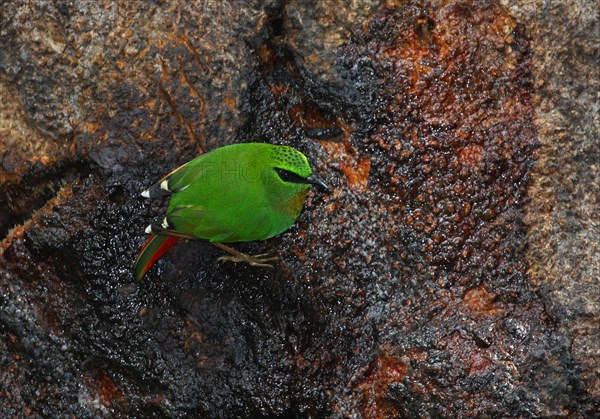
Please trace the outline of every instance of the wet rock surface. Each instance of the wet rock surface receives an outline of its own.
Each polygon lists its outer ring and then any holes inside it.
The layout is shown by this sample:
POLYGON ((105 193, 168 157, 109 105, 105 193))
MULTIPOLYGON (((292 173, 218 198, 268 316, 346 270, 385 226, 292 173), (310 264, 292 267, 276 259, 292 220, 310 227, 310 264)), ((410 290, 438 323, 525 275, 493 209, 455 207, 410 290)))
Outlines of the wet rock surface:
MULTIPOLYGON (((2 416, 277 417, 552 416, 591 416, 596 402, 593 294, 593 252, 576 247, 573 255, 588 261, 589 268, 572 268, 573 288, 547 262, 559 263, 584 234, 590 203, 572 204, 566 219, 581 225, 546 254, 547 226, 562 219, 544 204, 546 191, 568 197, 574 190, 552 180, 562 161, 552 147, 551 114, 561 113, 570 134, 579 120, 592 128, 594 120, 567 116, 568 104, 554 99, 564 77, 539 84, 550 67, 540 50, 552 51, 545 19, 558 26, 560 10, 544 10, 542 4, 439 4, 435 2, 241 2, 239 8, 215 2, 131 3, 0 3, 0 74, 0 382, 2 416), (146 225, 160 215, 164 203, 144 200, 138 193, 169 170, 203 152, 228 143, 252 140, 288 144, 299 148, 333 187, 329 194, 311 193, 302 217, 290 231, 269 241, 235 246, 248 253, 271 251, 282 258, 273 271, 215 262, 220 251, 201 242, 178 244, 140 284, 133 281, 132 267, 146 225)), ((565 158, 581 171, 595 160, 577 161, 569 135, 561 136, 565 158)), ((591 61, 582 60, 574 77, 585 74, 591 61)), ((582 92, 581 106, 594 102, 582 92)))

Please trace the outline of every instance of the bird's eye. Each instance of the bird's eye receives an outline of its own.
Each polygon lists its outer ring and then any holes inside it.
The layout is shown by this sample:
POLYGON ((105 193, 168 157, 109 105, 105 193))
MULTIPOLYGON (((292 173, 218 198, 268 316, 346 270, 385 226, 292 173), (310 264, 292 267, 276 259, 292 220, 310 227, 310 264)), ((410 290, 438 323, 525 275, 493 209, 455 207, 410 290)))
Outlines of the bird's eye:
POLYGON ((276 168, 275 170, 282 181, 292 183, 307 183, 306 179, 293 172, 284 169, 276 168))

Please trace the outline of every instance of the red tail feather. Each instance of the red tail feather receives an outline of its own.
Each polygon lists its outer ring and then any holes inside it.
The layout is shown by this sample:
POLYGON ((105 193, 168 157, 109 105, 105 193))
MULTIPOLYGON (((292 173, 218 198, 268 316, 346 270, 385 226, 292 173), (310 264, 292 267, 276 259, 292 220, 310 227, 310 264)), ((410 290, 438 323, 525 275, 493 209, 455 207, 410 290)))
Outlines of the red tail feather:
POLYGON ((178 237, 152 234, 141 249, 139 253, 136 261, 135 276, 137 280, 141 280, 145 274, 166 252, 180 240, 178 237))

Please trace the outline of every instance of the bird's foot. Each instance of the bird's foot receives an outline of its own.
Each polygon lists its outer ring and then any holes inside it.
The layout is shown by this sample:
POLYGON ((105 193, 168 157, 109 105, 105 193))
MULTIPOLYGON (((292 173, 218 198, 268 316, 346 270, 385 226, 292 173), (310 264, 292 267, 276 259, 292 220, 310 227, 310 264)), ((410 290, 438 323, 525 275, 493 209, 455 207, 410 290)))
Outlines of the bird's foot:
POLYGON ((278 257, 267 254, 251 255, 241 253, 238 255, 231 255, 219 257, 217 260, 219 262, 231 262, 238 263, 243 262, 249 264, 250 266, 257 267, 273 268, 272 262, 278 261, 280 259, 278 257))
POLYGON ((251 255, 240 252, 232 248, 221 243, 213 243, 218 247, 230 253, 230 255, 219 257, 216 262, 229 262, 238 263, 243 262, 248 264, 251 266, 256 267, 273 268, 272 262, 275 262, 279 260, 279 257, 271 255, 267 253, 256 255, 251 255))

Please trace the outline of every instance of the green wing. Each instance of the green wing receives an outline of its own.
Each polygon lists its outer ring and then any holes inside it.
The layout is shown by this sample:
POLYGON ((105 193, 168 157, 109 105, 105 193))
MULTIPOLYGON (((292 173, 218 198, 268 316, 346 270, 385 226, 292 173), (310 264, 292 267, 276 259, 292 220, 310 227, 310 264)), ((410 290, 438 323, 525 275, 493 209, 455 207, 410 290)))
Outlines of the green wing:
POLYGON ((205 208, 199 205, 180 205, 168 212, 166 218, 166 222, 171 229, 193 235, 194 230, 198 224, 199 220, 206 215, 207 212, 205 208))
POLYGON ((142 196, 149 198, 156 198, 169 195, 173 193, 181 191, 185 189, 204 174, 208 170, 213 166, 210 164, 203 164, 204 154, 177 168, 162 178, 157 182, 142 192, 142 196))
POLYGON ((216 217, 214 213, 200 205, 179 205, 167 213, 166 220, 167 229, 162 234, 184 234, 192 236, 196 238, 202 238, 212 241, 221 241, 226 240, 231 237, 231 229, 219 222, 219 217, 216 217))

